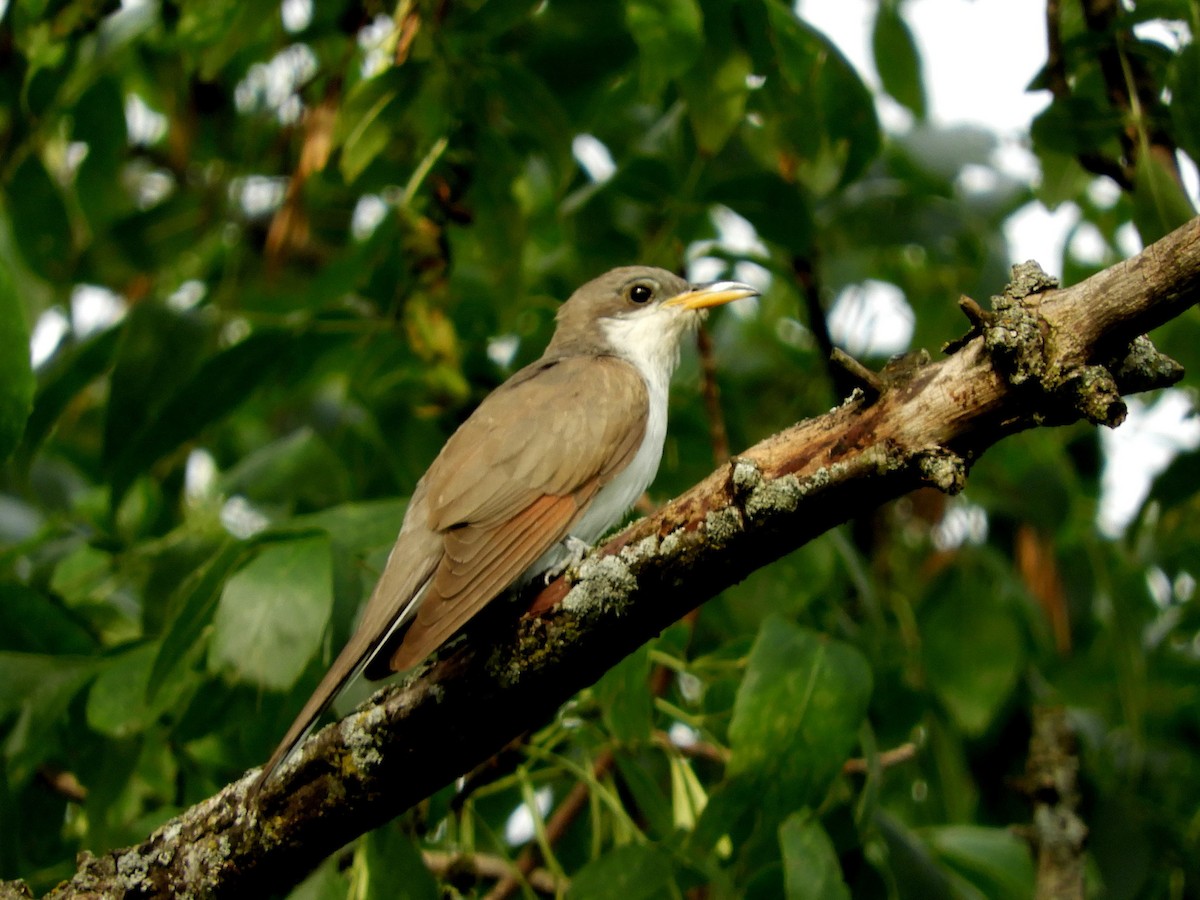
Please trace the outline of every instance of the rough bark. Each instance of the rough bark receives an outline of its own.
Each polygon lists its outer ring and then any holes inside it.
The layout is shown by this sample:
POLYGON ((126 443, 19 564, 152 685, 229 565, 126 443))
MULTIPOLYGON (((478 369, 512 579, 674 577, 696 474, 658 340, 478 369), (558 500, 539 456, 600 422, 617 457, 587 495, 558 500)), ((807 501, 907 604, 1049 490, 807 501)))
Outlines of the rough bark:
POLYGON ((262 896, 297 882, 324 857, 356 836, 388 820, 487 758, 516 735, 543 722, 561 703, 659 631, 733 582, 851 517, 923 485, 959 491, 973 460, 996 441, 1027 428, 1086 419, 1112 426, 1124 418, 1121 394, 1170 384, 1183 374, 1178 366, 1156 352, 1142 334, 1190 308, 1200 295, 1200 219, 1196 219, 1138 255, 1071 288, 1056 290, 1034 264, 1014 267, 1014 282, 987 312, 968 299, 961 304, 973 327, 939 363, 917 353, 876 374, 856 371, 861 386, 844 404, 824 415, 802 422, 752 447, 652 516, 628 527, 585 560, 571 583, 564 577, 543 590, 524 617, 498 615, 399 685, 382 691, 348 717, 313 736, 248 808, 245 796, 254 772, 159 828, 143 844, 82 860, 77 875, 48 896, 201 897, 262 896))

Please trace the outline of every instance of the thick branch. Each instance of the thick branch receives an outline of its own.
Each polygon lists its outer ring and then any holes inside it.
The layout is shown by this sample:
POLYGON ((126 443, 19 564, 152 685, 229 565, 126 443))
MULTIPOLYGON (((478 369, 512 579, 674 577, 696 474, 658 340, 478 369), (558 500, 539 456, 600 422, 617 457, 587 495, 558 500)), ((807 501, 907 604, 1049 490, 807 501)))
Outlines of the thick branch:
POLYGON ((540 593, 529 616, 499 615, 400 685, 381 692, 356 712, 317 734, 262 792, 258 809, 243 805, 254 772, 163 826, 141 845, 84 861, 76 877, 52 895, 172 896, 185 887, 195 897, 261 896, 295 882, 325 855, 419 801, 494 753, 514 736, 543 722, 563 701, 672 622, 730 584, 851 517, 925 484, 958 491, 971 461, 999 439, 1029 427, 1084 418, 1115 425, 1124 414, 1119 392, 1168 384, 1182 373, 1138 336, 1195 304, 1200 283, 1200 218, 1131 259, 1066 290, 1049 290, 1036 267, 1018 267, 1016 284, 973 319, 973 330, 952 355, 936 364, 916 355, 881 372, 878 397, 857 393, 829 414, 804 421, 756 445, 649 518, 631 525, 584 561, 573 585, 561 578, 540 593))

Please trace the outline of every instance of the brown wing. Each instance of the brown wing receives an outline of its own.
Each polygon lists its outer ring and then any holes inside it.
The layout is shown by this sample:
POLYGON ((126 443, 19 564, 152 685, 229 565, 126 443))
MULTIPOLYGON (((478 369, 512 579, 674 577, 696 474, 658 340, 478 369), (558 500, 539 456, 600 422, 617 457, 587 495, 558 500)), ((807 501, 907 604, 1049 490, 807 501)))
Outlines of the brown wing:
POLYGON ((568 534, 599 489, 632 461, 644 437, 648 396, 643 379, 630 364, 615 358, 569 358, 523 372, 489 396, 447 444, 425 477, 429 529, 442 534, 444 553, 411 625, 390 662, 396 671, 416 665, 568 534))
POLYGON ((631 365, 616 359, 570 359, 528 366, 490 395, 447 443, 414 492, 402 529, 356 630, 263 769, 253 789, 257 791, 305 735, 339 691, 366 666, 368 677, 381 677, 384 659, 397 671, 413 666, 436 648, 563 537, 601 487, 628 464, 642 443, 648 399, 643 381, 631 365), (400 647, 392 654, 396 629, 411 620, 400 647))

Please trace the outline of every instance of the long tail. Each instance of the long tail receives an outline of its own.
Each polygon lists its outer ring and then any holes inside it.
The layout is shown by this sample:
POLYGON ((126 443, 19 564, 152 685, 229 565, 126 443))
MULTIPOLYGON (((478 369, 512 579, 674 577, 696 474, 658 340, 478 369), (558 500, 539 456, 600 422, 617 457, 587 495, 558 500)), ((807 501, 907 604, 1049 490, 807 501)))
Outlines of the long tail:
POLYGON ((249 798, 253 799, 279 768, 310 733, 322 714, 345 688, 360 675, 380 650, 387 646, 397 631, 409 621, 418 606, 428 584, 428 580, 406 604, 388 627, 379 629, 367 614, 325 675, 265 765, 249 792, 249 798))

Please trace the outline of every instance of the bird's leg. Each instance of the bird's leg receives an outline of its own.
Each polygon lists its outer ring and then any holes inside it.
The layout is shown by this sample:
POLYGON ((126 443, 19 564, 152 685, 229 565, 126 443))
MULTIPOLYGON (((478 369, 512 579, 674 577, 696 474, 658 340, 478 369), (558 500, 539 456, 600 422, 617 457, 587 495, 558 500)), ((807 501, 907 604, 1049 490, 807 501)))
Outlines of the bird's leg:
POLYGON ((544 572, 544 583, 548 584, 567 571, 578 567, 591 548, 589 543, 573 535, 568 535, 560 543, 565 552, 565 556, 544 572))

